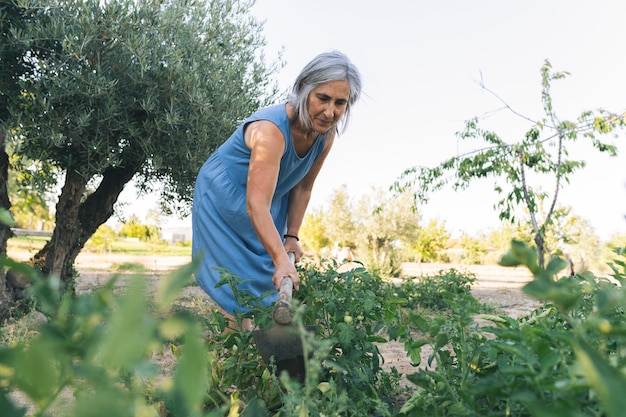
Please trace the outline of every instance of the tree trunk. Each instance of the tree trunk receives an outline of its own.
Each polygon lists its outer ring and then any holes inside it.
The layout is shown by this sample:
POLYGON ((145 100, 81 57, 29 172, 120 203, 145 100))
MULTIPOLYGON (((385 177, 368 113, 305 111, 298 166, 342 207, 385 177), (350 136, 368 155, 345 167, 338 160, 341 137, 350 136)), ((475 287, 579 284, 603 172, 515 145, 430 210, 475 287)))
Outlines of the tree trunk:
POLYGON ((104 224, 114 214, 114 205, 124 187, 132 178, 139 168, 133 166, 125 168, 108 169, 104 174, 101 182, 96 191, 83 200, 87 184, 83 177, 69 170, 57 205, 55 229, 50 240, 34 257, 34 262, 45 274, 59 277, 64 284, 64 290, 74 292, 74 277, 73 266, 76 258, 89 238, 93 235, 100 225, 104 224))
POLYGON ((536 246, 537 244, 538 259, 539 267, 543 269, 545 265, 545 260, 546 254, 545 256, 546 251, 545 244, 543 237, 543 234, 539 232, 538 231, 535 235, 534 239, 536 246))
MULTIPOLYGON (((0 131, 0 207, 4 209, 9 210, 11 206, 8 196, 8 186, 7 188, 9 159, 5 149, 5 137, 4 132, 0 131)), ((3 317, 6 311, 10 309, 15 303, 16 290, 7 278, 4 268, 0 272, 0 317, 3 317)), ((7 241, 13 234, 9 226, 0 223, 0 256, 7 256, 7 241)))

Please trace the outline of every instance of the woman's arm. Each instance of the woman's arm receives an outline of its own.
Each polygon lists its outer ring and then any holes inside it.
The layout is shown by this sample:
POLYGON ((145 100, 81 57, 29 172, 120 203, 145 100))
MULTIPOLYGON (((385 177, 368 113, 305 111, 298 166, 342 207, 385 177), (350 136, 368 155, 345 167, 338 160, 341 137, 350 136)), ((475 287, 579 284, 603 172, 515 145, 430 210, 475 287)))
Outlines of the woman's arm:
POLYGON ((275 192, 280 165, 280 161, 285 149, 285 139, 279 128, 274 124, 268 121, 256 121, 247 126, 244 136, 245 141, 251 152, 247 182, 246 203, 247 214, 250 218, 260 242, 267 250, 275 266, 274 276, 272 280, 278 291, 283 277, 289 276, 293 279, 295 289, 299 289, 299 279, 296 269, 289 259, 282 238, 276 228, 270 213, 271 203, 275 192))

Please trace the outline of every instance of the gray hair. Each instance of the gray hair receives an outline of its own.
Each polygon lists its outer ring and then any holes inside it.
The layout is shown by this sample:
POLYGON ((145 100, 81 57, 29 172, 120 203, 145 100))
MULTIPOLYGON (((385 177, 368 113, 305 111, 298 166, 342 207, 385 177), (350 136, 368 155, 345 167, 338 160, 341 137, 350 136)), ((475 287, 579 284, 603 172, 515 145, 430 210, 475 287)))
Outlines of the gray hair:
POLYGON ((311 91, 318 86, 325 83, 333 81, 344 80, 348 82, 350 92, 346 109, 341 121, 341 132, 345 131, 349 121, 352 105, 360 98, 362 87, 361 76, 357 68, 349 59, 346 55, 338 51, 333 51, 320 54, 317 56, 305 66, 296 79, 291 92, 287 101, 294 106, 295 116, 299 123, 306 129, 311 129, 312 125, 311 119, 307 107, 307 100, 311 91))

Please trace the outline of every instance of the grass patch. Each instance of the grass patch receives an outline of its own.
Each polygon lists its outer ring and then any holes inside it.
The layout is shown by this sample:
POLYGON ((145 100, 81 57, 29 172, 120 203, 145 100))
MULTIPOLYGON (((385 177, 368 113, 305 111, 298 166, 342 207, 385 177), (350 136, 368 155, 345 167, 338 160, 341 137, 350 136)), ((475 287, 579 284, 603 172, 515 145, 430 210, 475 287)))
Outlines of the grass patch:
MULTIPOLYGON (((143 255, 180 256, 191 256, 191 246, 171 245, 164 242, 154 243, 150 242, 134 241, 118 238, 111 242, 110 246, 106 252, 114 254, 143 255)), ((44 236, 17 236, 8 240, 7 245, 8 253, 26 251, 33 254, 40 250, 47 242, 51 238, 44 236)), ((96 253, 102 252, 102 248, 95 247, 89 240, 82 251, 96 253)))
POLYGON ((113 263, 111 266, 111 270, 117 272, 127 272, 140 273, 145 272, 148 270, 143 264, 134 262, 124 262, 122 263, 113 263))

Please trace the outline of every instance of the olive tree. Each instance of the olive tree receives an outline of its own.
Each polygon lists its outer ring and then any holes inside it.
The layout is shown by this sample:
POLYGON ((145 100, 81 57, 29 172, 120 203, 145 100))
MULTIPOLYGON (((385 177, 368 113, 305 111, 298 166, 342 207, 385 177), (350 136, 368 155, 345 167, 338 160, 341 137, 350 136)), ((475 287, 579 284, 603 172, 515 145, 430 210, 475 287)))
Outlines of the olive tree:
POLYGON ((567 76, 567 72, 553 72, 550 62, 546 61, 541 69, 542 81, 541 95, 544 114, 540 120, 533 120, 520 114, 503 101, 505 108, 529 123, 530 127, 523 136, 505 139, 495 132, 481 128, 481 119, 477 117, 466 122, 465 127, 458 135, 462 140, 475 140, 481 142, 476 151, 452 157, 434 167, 417 166, 405 170, 392 187, 396 191, 414 190, 417 203, 426 203, 431 193, 450 185, 455 189, 466 189, 473 181, 490 177, 494 179, 494 190, 502 197, 495 205, 501 220, 515 221, 519 212, 529 213, 534 239, 539 255, 540 266, 544 265, 546 255, 551 255, 551 249, 546 246, 546 230, 552 226, 560 190, 565 186, 573 173, 585 167, 585 161, 570 158, 570 148, 574 142, 589 144, 595 151, 615 156, 618 150, 616 146, 598 138, 616 133, 617 129, 624 126, 624 117, 603 110, 585 111, 575 120, 561 120, 553 107, 551 92, 551 83, 567 76), (538 207, 542 201, 548 202, 545 214, 540 219, 538 207), (548 180, 553 181, 549 192, 540 186, 548 180))
POLYGON ((330 242, 324 222, 324 214, 321 208, 314 208, 305 214, 302 226, 299 232, 302 243, 303 249, 311 254, 318 256, 326 249, 328 249, 330 242))
MULTIPOLYGON (((32 70, 31 64, 23 59, 26 55, 26 51, 23 46, 10 41, 13 32, 22 30, 26 19, 26 12, 11 1, 2 1, 0 5, 0 210, 8 210, 12 207, 9 198, 9 155, 6 150, 7 142, 6 122, 11 116, 9 104, 20 96, 20 89, 17 80, 25 74, 32 70)), ((14 292, 9 289, 13 287, 6 279, 4 273, 0 273, 0 312, 12 302, 14 292)), ((13 235, 8 222, 0 222, 0 256, 6 256, 7 241, 13 235)))
POLYGON ((324 218, 324 223, 330 244, 339 250, 344 247, 355 248, 357 235, 359 232, 356 226, 356 221, 353 208, 353 204, 349 195, 347 185, 343 184, 334 189, 330 198, 329 207, 324 218))
POLYGON ((390 194, 379 189, 374 189, 371 195, 363 196, 358 202, 355 210, 357 221, 357 257, 365 262, 370 270, 377 272, 385 276, 399 276, 401 272, 402 253, 407 253, 420 232, 420 214, 413 208, 413 199, 411 194, 405 193, 396 198, 390 198, 390 194))
POLYGON ((138 1, 60 0, 53 3, 42 0, 21 0, 16 3, 23 19, 8 28, 4 47, 21 52, 10 62, 3 59, 2 67, 17 63, 22 74, 11 79, 20 88, 6 100, 10 115, 2 120, 2 130, 6 135, 6 149, 26 160, 36 161, 37 174, 60 182, 54 231, 50 240, 33 259, 45 273, 61 277, 66 284, 71 283, 72 263, 91 235, 114 214, 114 206, 121 191, 132 178, 143 193, 158 192, 164 209, 184 213, 189 209, 196 175, 203 162, 228 137, 239 122, 251 112, 275 99, 277 92, 272 75, 282 63, 279 57, 269 64, 262 53, 265 42, 261 34, 262 24, 248 13, 253 2, 229 0, 154 0, 138 1))

